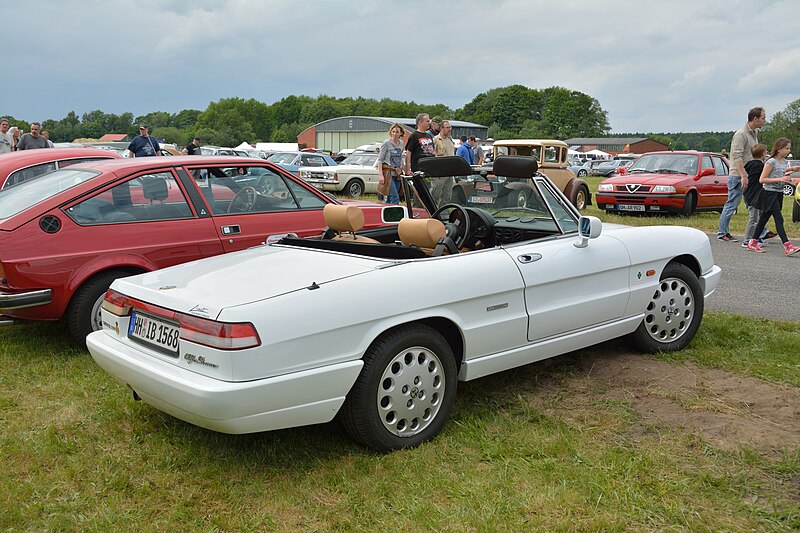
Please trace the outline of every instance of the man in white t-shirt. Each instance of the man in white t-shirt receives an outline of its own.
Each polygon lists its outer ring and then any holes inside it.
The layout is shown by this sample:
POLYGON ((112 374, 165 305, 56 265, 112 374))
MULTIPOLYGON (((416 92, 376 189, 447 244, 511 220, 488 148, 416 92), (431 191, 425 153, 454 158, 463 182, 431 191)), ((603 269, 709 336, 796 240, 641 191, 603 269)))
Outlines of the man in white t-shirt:
POLYGON ((9 122, 5 117, 0 120, 0 154, 5 153, 9 153, 13 151, 13 139, 12 134, 8 133, 9 127, 9 122))

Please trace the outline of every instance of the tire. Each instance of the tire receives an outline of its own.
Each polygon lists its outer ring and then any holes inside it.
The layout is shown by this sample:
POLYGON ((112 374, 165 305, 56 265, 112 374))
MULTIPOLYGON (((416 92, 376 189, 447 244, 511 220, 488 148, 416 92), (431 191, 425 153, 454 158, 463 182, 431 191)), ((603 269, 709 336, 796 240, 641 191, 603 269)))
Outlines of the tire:
POLYGON ((572 202, 579 211, 584 210, 588 204, 589 194, 588 187, 581 185, 577 190, 573 199, 572 202))
POLYGON ((88 334, 101 329, 100 316, 100 308, 106 291, 115 279, 131 275, 131 273, 120 271, 106 271, 95 276, 86 281, 74 294, 66 310, 65 319, 68 332, 75 342, 79 344, 85 344, 85 339, 88 334))
POLYGON ((453 203, 457 203, 458 205, 467 206, 467 202, 465 193, 463 188, 458 186, 454 186, 452 190, 452 194, 451 198, 453 203))
POLYGON ((792 222, 800 222, 800 199, 795 198, 793 201, 792 218, 792 222))
POLYGON ((687 193, 682 211, 682 214, 687 217, 692 215, 696 206, 696 196, 694 192, 691 191, 687 193))
POLYGON ((508 196, 508 201, 509 207, 525 207, 528 201, 529 193, 523 189, 512 189, 508 196))
POLYGON ((430 327, 418 324, 408 324, 390 330, 377 339, 364 355, 364 367, 342 406, 340 417, 346 432, 357 442, 378 452, 387 452, 403 448, 415 447, 433 438, 441 431, 449 416, 456 393, 457 371, 452 349, 442 336, 430 327))
POLYGON ((783 187, 783 192, 785 196, 788 196, 793 197, 795 194, 795 189, 793 185, 789 183, 785 183, 783 187))
POLYGON ((646 353, 678 351, 686 347, 696 334, 701 322, 704 309, 704 299, 698 278, 691 269, 680 263, 669 263, 663 271, 659 285, 656 287, 645 311, 645 317, 637 329, 629 337, 636 348, 646 353))
POLYGON ((364 192, 364 183, 360 179, 354 178, 347 182, 344 191, 347 196, 354 197, 358 197, 363 196, 364 192))
POLYGON ((583 169, 582 169, 578 171, 577 177, 586 177, 588 174, 587 170, 583 169))

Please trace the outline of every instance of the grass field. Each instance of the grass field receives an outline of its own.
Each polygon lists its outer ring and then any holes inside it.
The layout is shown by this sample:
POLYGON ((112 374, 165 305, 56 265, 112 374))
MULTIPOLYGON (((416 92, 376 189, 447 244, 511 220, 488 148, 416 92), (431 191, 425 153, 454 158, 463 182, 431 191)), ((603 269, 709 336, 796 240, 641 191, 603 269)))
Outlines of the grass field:
MULTIPOLYGON (((631 386, 611 386, 593 376, 629 353, 625 343, 614 342, 460 385, 453 414, 442 434, 426 446, 387 455, 376 455, 350 442, 336 423, 250 435, 229 436, 194 427, 132 400, 130 393, 96 366, 84 348, 72 345, 60 325, 43 323, 0 329, 0 529, 10 531, 107 530, 450 531, 791 531, 800 530, 800 438, 788 438, 772 448, 744 442, 724 445, 709 432, 653 415, 643 400, 669 403, 687 419, 700 413, 711 430, 720 421, 734 422, 741 431, 754 433, 747 425, 772 421, 713 388, 707 374, 690 388, 647 382, 645 398, 631 386)), ((708 312, 697 337, 685 351, 675 354, 634 359, 663 373, 711 371, 735 392, 756 381, 777 408, 800 412, 800 324, 708 312)), ((590 208, 603 219, 631 223, 687 223, 714 232, 716 214, 682 218, 609 217, 590 208)), ((775 425, 775 432, 798 436, 798 424, 775 425)), ((733 232, 744 226, 741 213, 734 218, 733 232)), ((798 235, 797 225, 788 224, 791 234, 798 235)))

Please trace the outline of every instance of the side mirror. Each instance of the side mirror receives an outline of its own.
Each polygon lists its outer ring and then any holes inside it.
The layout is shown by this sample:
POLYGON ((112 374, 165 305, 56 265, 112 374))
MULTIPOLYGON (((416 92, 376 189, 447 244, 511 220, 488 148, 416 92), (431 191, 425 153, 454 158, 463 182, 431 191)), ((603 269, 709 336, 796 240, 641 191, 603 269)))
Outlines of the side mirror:
POLYGON ((405 206, 397 205, 390 205, 382 208, 381 217, 383 223, 397 223, 404 218, 408 218, 409 217, 407 209, 405 206))
POLYGON ((602 229, 602 223, 599 218, 591 216, 582 216, 579 220, 579 240, 574 243, 574 247, 583 248, 587 246, 589 240, 600 236, 602 229))
POLYGON ((716 171, 712 168, 704 168, 706 169, 702 169, 698 177, 702 177, 712 175, 714 175, 716 171))

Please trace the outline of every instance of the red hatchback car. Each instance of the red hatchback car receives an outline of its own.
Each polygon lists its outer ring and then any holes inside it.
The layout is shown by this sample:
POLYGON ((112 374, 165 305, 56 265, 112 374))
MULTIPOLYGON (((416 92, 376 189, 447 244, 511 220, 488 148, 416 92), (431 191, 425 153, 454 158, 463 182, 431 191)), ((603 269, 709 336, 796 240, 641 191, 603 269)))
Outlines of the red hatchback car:
POLYGON ((698 210, 721 210, 727 199, 727 187, 729 164, 724 156, 714 153, 690 151, 677 152, 655 152, 644 154, 629 166, 625 174, 605 179, 599 184, 596 196, 596 206, 609 212, 669 213, 680 213, 687 216, 698 210))
POLYGON ((80 163, 104 159, 121 158, 122 156, 113 151, 91 148, 54 148, 52 149, 44 149, 26 150, 0 155, 0 189, 15 185, 55 170, 80 163))
MULTIPOLYGON (((21 320, 55 320, 64 317, 70 334, 80 342, 90 332, 100 328, 100 307, 104 293, 114 279, 258 245, 273 235, 294 233, 302 237, 321 234, 325 224, 322 212, 325 205, 339 202, 269 162, 255 158, 179 156, 105 160, 71 166, 0 191, 0 315, 0 324, 21 320)), ((365 212, 365 229, 399 221, 406 213, 405 207, 353 201, 365 212)))

